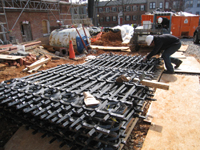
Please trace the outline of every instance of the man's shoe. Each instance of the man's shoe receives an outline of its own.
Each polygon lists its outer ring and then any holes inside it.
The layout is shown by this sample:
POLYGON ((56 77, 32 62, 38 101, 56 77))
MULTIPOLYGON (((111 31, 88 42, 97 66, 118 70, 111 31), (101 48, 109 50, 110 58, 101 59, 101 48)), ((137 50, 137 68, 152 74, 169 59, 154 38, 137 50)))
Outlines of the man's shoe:
POLYGON ((164 70, 163 73, 170 74, 174 74, 174 71, 164 70))
POLYGON ((179 67, 181 65, 182 61, 180 59, 176 64, 175 68, 174 66, 175 69, 179 67))

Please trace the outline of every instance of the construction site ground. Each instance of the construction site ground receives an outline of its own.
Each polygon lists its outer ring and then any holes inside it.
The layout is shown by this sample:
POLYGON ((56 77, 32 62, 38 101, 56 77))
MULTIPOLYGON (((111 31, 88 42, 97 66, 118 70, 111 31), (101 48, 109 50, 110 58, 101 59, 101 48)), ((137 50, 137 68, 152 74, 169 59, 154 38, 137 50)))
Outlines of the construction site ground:
MULTIPOLYGON (((141 150, 159 150, 170 149, 175 150, 179 149, 190 150, 196 150, 200 149, 200 132, 198 128, 200 125, 199 115, 200 116, 199 104, 200 94, 199 77, 200 67, 199 60, 195 60, 194 57, 182 57, 183 63, 182 68, 177 69, 175 74, 171 75, 167 74, 162 74, 160 81, 169 84, 169 90, 156 89, 154 98, 158 99, 157 101, 149 103, 148 108, 146 108, 145 113, 147 113, 148 118, 147 122, 139 120, 132 131, 127 142, 122 149, 128 150, 132 149, 141 150), (192 63, 193 68, 187 66, 191 66, 192 63)), ((33 134, 33 130, 27 130, 22 126, 18 126, 7 120, 5 122, 4 118, 0 118, 1 121, 0 126, 0 150, 38 150, 69 149, 66 144, 63 148, 59 148, 59 141, 56 141, 49 145, 50 137, 41 138, 42 133, 33 134)), ((14 67, 16 66, 8 66, 4 71, 0 71, 0 82, 14 78, 19 78, 30 74, 22 71, 26 66, 14 67)), ((68 59, 52 59, 45 65, 38 71, 44 70, 63 64, 81 64, 85 62, 85 57, 76 60, 68 59)), ((145 55, 152 49, 145 47, 138 52, 105 50, 96 49, 91 55, 97 56, 103 53, 109 53, 127 55, 145 55)), ((28 52, 37 54, 38 52, 42 52, 48 55, 48 51, 39 47, 28 52)), ((54 58, 52 54, 48 56, 54 58)), ((187 45, 181 45, 184 47, 187 45)), ((187 47, 183 49, 187 50, 187 47)))

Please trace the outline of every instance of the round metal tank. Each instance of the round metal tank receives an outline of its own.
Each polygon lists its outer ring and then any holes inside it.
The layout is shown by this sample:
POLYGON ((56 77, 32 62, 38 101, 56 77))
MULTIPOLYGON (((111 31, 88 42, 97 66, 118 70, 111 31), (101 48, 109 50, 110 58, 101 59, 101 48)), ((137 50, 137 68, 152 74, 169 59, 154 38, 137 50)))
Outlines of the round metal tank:
MULTIPOLYGON (((51 46, 68 47, 69 47, 69 42, 71 39, 74 47, 75 48, 77 48, 76 43, 76 37, 79 36, 79 35, 76 30, 76 28, 69 28, 67 29, 57 29, 52 31, 49 38, 49 43, 51 46)), ((81 37, 85 36, 85 34, 86 32, 86 35, 88 39, 89 43, 91 43, 90 39, 91 37, 89 32, 87 28, 84 28, 85 29, 85 33, 84 32, 83 28, 82 27, 81 28, 77 28, 77 29, 79 32, 81 36, 81 37)))

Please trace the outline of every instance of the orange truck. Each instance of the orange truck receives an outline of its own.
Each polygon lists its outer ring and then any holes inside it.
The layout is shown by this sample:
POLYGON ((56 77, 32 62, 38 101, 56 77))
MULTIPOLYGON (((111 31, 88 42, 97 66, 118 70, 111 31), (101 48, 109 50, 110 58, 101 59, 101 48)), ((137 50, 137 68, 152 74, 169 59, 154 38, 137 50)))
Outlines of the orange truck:
MULTIPOLYGON (((172 15, 171 18, 171 34, 179 38, 187 37, 189 38, 193 37, 193 34, 195 30, 199 23, 199 18, 200 16, 196 15, 192 16, 186 16, 176 15, 172 15)), ((152 23, 160 17, 164 17, 169 19, 170 21, 170 16, 157 16, 157 18, 154 18, 155 15, 153 14, 143 14, 142 17, 142 21, 141 19, 142 25, 144 21, 151 21, 152 23)))

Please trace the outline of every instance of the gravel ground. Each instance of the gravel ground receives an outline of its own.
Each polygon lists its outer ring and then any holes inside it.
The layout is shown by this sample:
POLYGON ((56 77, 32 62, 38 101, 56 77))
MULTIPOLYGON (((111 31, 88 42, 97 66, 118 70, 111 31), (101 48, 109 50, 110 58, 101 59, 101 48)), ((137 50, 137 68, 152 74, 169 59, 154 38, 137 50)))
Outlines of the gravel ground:
POLYGON ((193 43, 193 39, 192 39, 185 38, 181 39, 182 44, 188 45, 188 47, 186 51, 186 55, 190 55, 194 56, 200 63, 200 44, 195 44, 193 43))

